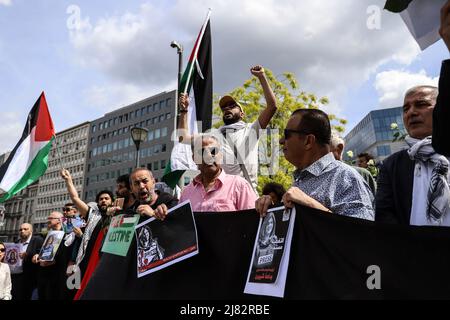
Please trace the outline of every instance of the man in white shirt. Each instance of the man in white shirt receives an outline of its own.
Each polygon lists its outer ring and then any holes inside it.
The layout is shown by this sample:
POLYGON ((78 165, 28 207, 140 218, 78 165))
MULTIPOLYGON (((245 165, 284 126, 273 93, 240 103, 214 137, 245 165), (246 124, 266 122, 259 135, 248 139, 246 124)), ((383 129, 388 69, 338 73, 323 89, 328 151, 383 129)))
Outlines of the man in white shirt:
MULTIPOLYGON (((219 128, 222 139, 221 143, 224 156, 223 170, 228 174, 240 175, 248 181, 256 191, 258 171, 258 143, 260 130, 266 128, 275 113, 277 109, 275 96, 270 86, 263 67, 258 65, 250 69, 252 75, 256 76, 260 82, 262 87, 267 106, 261 112, 257 120, 252 123, 247 123, 243 120, 245 115, 243 108, 239 102, 231 96, 227 95, 221 98, 219 105, 222 111, 223 119, 225 125, 219 128)), ((187 95, 181 95, 179 108, 180 116, 178 126, 181 142, 190 144, 191 138, 188 133, 189 131, 187 117, 187 112, 189 105, 189 101, 187 95)))

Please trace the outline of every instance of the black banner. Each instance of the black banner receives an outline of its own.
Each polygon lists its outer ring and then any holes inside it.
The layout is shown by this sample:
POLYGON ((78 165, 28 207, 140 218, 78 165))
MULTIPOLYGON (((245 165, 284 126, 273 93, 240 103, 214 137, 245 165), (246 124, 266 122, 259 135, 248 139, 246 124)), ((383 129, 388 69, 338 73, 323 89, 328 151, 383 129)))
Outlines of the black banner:
MULTIPOLYGON (((297 210, 285 294, 286 299, 341 299, 450 298, 450 229, 443 227, 414 227, 387 225, 330 214, 299 206, 297 210)), ((103 254, 99 265, 86 289, 82 299, 231 299, 276 299, 243 294, 250 264, 259 218, 254 210, 233 213, 194 213, 198 234, 199 254, 193 257, 141 278, 136 278, 136 241, 133 242, 126 257, 103 254)))

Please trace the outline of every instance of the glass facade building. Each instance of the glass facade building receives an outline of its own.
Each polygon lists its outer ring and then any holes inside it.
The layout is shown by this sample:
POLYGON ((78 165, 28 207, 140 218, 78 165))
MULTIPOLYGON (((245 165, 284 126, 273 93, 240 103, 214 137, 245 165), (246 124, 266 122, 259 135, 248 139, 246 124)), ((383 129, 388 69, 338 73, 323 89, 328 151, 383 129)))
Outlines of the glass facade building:
POLYGON ((356 159, 356 156, 361 153, 367 152, 373 155, 378 162, 383 160, 388 156, 406 147, 406 143, 404 141, 392 142, 394 133, 395 131, 391 129, 391 124, 396 123, 400 132, 405 132, 402 117, 402 107, 394 107, 396 108, 382 109, 372 111, 365 117, 349 132, 345 138, 346 145, 344 155, 344 160, 351 160, 346 153, 351 150, 354 155, 353 159, 356 159))

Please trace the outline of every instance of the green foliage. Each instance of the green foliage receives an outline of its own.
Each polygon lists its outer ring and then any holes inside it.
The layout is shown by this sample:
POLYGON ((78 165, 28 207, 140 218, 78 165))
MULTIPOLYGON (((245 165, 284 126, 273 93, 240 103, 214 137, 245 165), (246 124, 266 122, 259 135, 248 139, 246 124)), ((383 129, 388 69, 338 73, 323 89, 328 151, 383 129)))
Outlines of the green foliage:
MULTIPOLYGON (((330 102, 327 97, 318 98, 313 94, 301 90, 294 73, 286 72, 279 76, 275 76, 270 70, 265 69, 267 78, 274 92, 277 103, 277 110, 268 127, 271 129, 278 129, 280 134, 285 127, 289 118, 293 111, 302 108, 308 108, 319 109, 330 102)), ((239 101, 244 109, 246 122, 252 122, 256 120, 262 110, 265 106, 265 101, 263 91, 258 79, 255 76, 250 79, 245 81, 243 85, 234 89, 229 94, 239 101)), ((260 174, 258 180, 258 191, 260 194, 263 187, 267 182, 274 181, 280 183, 287 189, 292 185, 292 174, 295 169, 284 157, 280 151, 279 164, 279 170, 274 174, 269 176, 260 174)), ((344 132, 347 120, 339 118, 332 114, 328 114, 333 128, 339 132, 344 132)), ((223 125, 222 114, 218 104, 219 96, 215 94, 214 101, 214 106, 213 114, 221 120, 214 124, 215 129, 223 125)), ((265 169, 261 167, 269 168, 269 164, 262 164, 260 167, 260 172, 265 169)), ((269 151, 271 148, 269 134, 267 144, 269 151)))

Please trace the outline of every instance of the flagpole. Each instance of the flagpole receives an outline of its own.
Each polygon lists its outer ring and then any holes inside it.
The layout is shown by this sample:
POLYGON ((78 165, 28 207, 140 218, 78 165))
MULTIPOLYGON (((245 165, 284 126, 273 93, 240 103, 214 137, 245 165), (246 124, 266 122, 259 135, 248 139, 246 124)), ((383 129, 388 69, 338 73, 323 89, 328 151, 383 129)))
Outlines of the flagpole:
MULTIPOLYGON (((176 94, 175 101, 174 120, 174 133, 177 132, 178 126, 178 106, 180 90, 183 64, 182 58, 183 56, 183 46, 175 41, 172 41, 171 46, 173 48, 177 48, 178 60, 178 77, 176 94)), ((181 187, 181 179, 180 179, 177 184, 181 187)), ((177 136, 174 136, 174 140, 176 139, 177 139, 177 136)), ((174 142, 174 146, 175 144, 175 140, 174 142)), ((170 165, 170 160, 169 163, 170 165)))
POLYGON ((55 144, 57 152, 61 167, 61 169, 65 169, 63 165, 63 164, 59 148, 58 146, 56 134, 53 135, 53 136, 55 139, 55 144))

